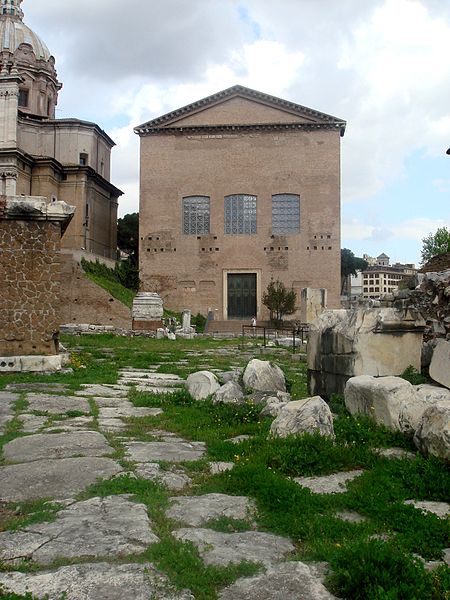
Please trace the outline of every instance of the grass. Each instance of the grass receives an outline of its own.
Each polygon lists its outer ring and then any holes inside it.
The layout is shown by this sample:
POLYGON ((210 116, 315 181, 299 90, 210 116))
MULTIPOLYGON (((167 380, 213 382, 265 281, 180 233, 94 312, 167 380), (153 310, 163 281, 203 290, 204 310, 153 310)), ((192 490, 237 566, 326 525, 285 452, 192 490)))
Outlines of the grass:
POLYGON ((127 307, 132 308, 133 300, 136 294, 133 290, 127 288, 118 282, 111 281, 111 280, 101 276, 90 273, 85 273, 86 277, 107 291, 112 297, 116 299, 127 307))
POLYGON ((13 515, 7 520, 2 522, 3 530, 16 531, 33 524, 52 521, 56 518, 57 513, 61 508, 61 506, 44 499, 14 504, 14 512, 10 513, 13 515))
MULTIPOLYGON (((256 523, 223 518, 207 522, 206 527, 227 533, 256 529, 290 537, 295 544, 295 560, 328 561, 334 571, 327 584, 340 598, 387 600, 449 600, 450 576, 448 567, 429 574, 415 558, 416 553, 427 560, 438 560, 448 543, 448 522, 403 503, 409 499, 447 501, 450 484, 449 466, 437 458, 389 459, 374 452, 377 448, 398 447, 414 451, 411 438, 376 425, 367 418, 355 418, 348 415, 341 397, 332 397, 330 406, 335 416, 335 439, 312 435, 280 439, 269 436, 270 419, 259 419, 260 408, 251 403, 243 406, 216 405, 209 401, 194 401, 183 388, 172 394, 160 395, 131 391, 128 397, 135 406, 163 408, 160 416, 126 419, 127 428, 120 436, 152 441, 152 429, 167 429, 189 440, 206 442, 206 458, 182 466, 194 482, 186 493, 197 495, 213 492, 250 496, 257 504, 256 523), (326 475, 337 471, 363 469, 363 475, 348 484, 346 492, 330 495, 315 494, 294 482, 293 477, 326 475), (234 462, 234 469, 212 476, 209 470, 209 461, 234 462), (339 511, 355 511, 366 519, 361 522, 349 522, 338 518, 339 511), (239 435, 249 435, 249 439, 236 444, 226 440, 239 435)), ((64 336, 63 343, 73 351, 72 372, 42 376, 3 376, 0 380, 0 390, 9 382, 27 381, 58 382, 66 384, 69 396, 84 383, 115 383, 120 368, 156 368, 158 372, 178 374, 183 377, 194 371, 210 367, 225 371, 243 367, 259 348, 239 347, 239 340, 214 340, 206 338, 175 341, 117 337, 104 334, 96 336, 64 336)), ((171 494, 164 486, 139 478, 124 475, 90 487, 79 499, 97 495, 128 494, 146 505, 153 529, 161 541, 129 561, 150 561, 168 575, 171 583, 179 589, 189 588, 198 600, 214 600, 219 590, 239 577, 257 572, 261 566, 245 563, 228 568, 206 567, 193 544, 179 542, 170 534, 174 526, 164 515, 171 494)), ((283 369, 293 399, 307 397, 305 363, 293 362, 289 351, 275 349, 257 357, 275 362, 283 369)), ((12 506, 4 522, 6 528, 15 530, 28 524, 54 518, 56 508, 43 504, 12 506)), ((0 441, 0 446, 21 435, 19 415, 28 408, 22 394, 14 407, 15 413, 0 441)), ((128 470, 134 466, 124 460, 123 448, 111 433, 106 437, 115 450, 115 457, 128 470)), ((89 402, 96 429, 99 411, 94 399, 89 402)))

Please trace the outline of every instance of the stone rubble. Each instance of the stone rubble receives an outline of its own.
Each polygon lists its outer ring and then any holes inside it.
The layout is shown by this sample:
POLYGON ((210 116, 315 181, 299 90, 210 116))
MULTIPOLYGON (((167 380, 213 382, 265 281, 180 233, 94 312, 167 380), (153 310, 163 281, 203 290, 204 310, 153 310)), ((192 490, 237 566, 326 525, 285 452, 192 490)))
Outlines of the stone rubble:
POLYGON ((198 527, 205 524, 209 521, 222 517, 226 517, 239 520, 245 520, 253 518, 255 510, 255 505, 253 501, 246 497, 240 496, 230 496, 223 494, 214 493, 201 496, 181 496, 169 498, 172 504, 166 512, 167 517, 193 527, 198 527))
POLYGON ((327 403, 318 396, 289 402, 281 409, 278 415, 272 423, 270 430, 271 435, 278 437, 286 437, 290 435, 300 435, 304 433, 319 433, 320 435, 334 437, 333 420, 331 412, 327 403))

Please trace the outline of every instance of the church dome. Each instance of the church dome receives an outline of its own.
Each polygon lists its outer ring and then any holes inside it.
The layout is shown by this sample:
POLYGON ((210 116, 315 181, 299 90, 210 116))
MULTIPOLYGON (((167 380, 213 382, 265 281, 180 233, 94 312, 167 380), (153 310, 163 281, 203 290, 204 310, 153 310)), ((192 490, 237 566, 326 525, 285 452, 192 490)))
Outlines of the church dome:
POLYGON ((1 0, 0 9, 0 51, 5 51, 14 54, 21 44, 28 44, 33 49, 36 59, 47 61, 50 59, 51 55, 45 43, 27 26, 23 22, 23 12, 20 6, 22 0, 1 0))
POLYGON ((54 118, 58 96, 58 92, 62 87, 57 78, 54 59, 44 42, 23 21, 22 0, 0 0, 0 75, 6 75, 14 70, 21 78, 21 82, 19 90, 19 108, 21 113, 41 117, 54 118))

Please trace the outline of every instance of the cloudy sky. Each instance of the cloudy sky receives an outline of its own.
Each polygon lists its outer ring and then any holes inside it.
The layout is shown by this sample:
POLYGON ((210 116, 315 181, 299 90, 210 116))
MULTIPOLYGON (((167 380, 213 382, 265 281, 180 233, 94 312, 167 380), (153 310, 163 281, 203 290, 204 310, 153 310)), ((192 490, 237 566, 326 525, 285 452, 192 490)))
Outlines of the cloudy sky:
POLYGON ((43 38, 56 60, 59 78, 64 84, 57 111, 57 117, 76 117, 97 122, 118 143, 113 152, 112 182, 126 193, 121 202, 120 215, 138 210, 138 169, 139 139, 133 132, 134 126, 237 83, 343 118, 349 123, 342 145, 342 246, 352 249, 356 255, 388 253, 393 262, 419 262, 422 237, 442 226, 450 226, 450 157, 444 153, 450 146, 450 2, 441 0, 225 0, 24 0, 25 22, 43 38))

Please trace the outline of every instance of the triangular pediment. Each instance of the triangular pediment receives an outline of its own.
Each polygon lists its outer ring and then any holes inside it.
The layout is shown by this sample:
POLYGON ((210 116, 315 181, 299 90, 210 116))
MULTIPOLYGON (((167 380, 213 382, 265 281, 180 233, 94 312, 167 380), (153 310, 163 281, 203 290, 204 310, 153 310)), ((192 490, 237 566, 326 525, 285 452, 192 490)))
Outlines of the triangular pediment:
POLYGON ((342 134, 345 128, 345 123, 342 119, 278 98, 240 86, 235 86, 203 99, 143 124, 135 129, 136 133, 143 134, 166 130, 189 128, 269 126, 295 125, 309 127, 331 126, 339 127, 342 134))

